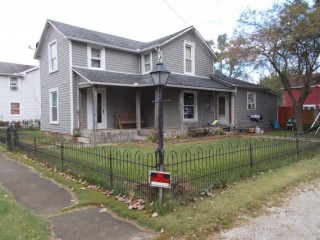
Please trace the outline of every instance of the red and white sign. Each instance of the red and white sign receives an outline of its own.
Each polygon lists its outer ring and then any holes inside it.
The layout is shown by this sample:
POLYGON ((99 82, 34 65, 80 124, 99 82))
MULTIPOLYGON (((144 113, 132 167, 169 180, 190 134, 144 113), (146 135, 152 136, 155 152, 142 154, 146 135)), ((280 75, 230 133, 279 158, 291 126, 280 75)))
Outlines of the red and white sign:
POLYGON ((155 171, 150 171, 149 180, 150 186, 156 187, 169 188, 170 188, 171 180, 171 174, 167 172, 155 171))

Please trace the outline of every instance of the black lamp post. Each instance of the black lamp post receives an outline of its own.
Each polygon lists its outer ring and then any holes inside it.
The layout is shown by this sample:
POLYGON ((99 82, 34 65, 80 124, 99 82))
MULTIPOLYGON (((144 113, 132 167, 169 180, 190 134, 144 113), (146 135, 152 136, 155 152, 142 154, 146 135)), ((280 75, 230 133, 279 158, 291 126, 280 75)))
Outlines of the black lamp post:
MULTIPOLYGON (((165 67, 162 62, 158 62, 151 72, 150 73, 151 76, 154 82, 154 85, 157 87, 158 91, 158 147, 156 151, 159 157, 159 163, 158 161, 160 171, 163 171, 164 160, 163 139, 163 91, 165 86, 166 86, 170 73, 165 67)), ((160 205, 162 201, 162 188, 159 188, 159 195, 160 205)))

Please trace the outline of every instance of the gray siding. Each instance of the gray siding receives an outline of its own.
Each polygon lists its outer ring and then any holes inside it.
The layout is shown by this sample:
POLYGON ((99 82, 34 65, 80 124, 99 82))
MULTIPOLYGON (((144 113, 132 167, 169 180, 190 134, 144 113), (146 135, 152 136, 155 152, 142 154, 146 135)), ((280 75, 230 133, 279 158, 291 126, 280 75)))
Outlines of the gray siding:
POLYGON ((135 111, 135 89, 133 88, 109 87, 111 88, 107 88, 107 128, 115 128, 115 121, 114 114, 117 113, 134 113, 135 111))
POLYGON ((179 128, 180 126, 179 99, 180 93, 179 89, 171 88, 165 88, 164 93, 163 99, 166 100, 171 100, 169 101, 165 101, 164 104, 164 127, 167 128, 179 128))
POLYGON ((118 72, 131 73, 135 74, 139 74, 139 64, 140 58, 138 54, 131 53, 117 50, 110 49, 106 49, 106 70, 118 72))
POLYGON ((155 88, 153 87, 149 87, 151 88, 142 88, 141 91, 141 118, 144 122, 144 123, 143 127, 148 128, 154 128, 155 110, 155 102, 154 104, 155 96, 155 88))
MULTIPOLYGON (((139 54, 137 54, 106 48, 105 51, 105 61, 106 67, 105 65, 106 70, 110 71, 130 73, 139 74, 139 64, 140 58, 139 54)), ((87 60, 87 45, 88 44, 74 41, 72 43, 72 56, 73 66, 82 67, 88 67, 87 60)))
MULTIPOLYGON (((163 62, 168 69, 172 72, 184 74, 184 41, 186 40, 195 43, 195 75, 199 76, 203 76, 207 77, 211 73, 213 72, 213 60, 208 53, 194 35, 190 33, 187 34, 182 36, 178 38, 166 45, 161 48, 162 53, 163 57, 163 62)), ((157 59, 157 55, 155 52, 153 55, 153 63, 156 63, 157 59)))
POLYGON ((82 124, 82 128, 85 129, 87 129, 88 124, 87 113, 87 89, 81 89, 82 106, 82 119, 80 120, 82 124))
POLYGON ((210 97, 211 99, 214 95, 213 92, 207 91, 198 91, 198 121, 204 123, 212 123, 214 120, 214 112, 210 112, 210 97))
POLYGON ((252 114, 259 114, 263 116, 263 120, 262 122, 264 127, 269 127, 272 121, 277 119, 277 97, 267 92, 259 90, 245 89, 239 89, 238 87, 238 91, 235 96, 235 123, 238 128, 244 128, 257 124, 252 122, 251 122, 248 116, 252 114), (256 110, 247 110, 247 92, 256 92, 256 110))
POLYGON ((87 45, 88 44, 84 43, 73 41, 72 44, 72 65, 78 67, 87 67, 87 45))
MULTIPOLYGON (((180 128, 180 111, 179 109, 183 107, 179 105, 180 89, 172 88, 166 88, 164 94, 164 100, 171 100, 164 103, 164 126, 167 128, 180 128)), ((197 100, 198 120, 199 122, 208 123, 212 122, 214 119, 214 113, 210 112, 210 107, 209 109, 208 105, 210 101, 210 98, 213 94, 213 92, 207 91, 197 91, 197 100)))
POLYGON ((41 89, 42 113, 42 121, 41 126, 42 130, 56 132, 71 134, 71 127, 70 119, 71 121, 70 110, 70 74, 69 51, 69 42, 51 27, 43 47, 40 59, 40 67, 41 89), (49 89, 57 87, 58 89, 59 124, 50 124, 49 89), (58 71, 53 73, 49 74, 48 61, 48 43, 56 39, 57 40, 58 62, 58 71))

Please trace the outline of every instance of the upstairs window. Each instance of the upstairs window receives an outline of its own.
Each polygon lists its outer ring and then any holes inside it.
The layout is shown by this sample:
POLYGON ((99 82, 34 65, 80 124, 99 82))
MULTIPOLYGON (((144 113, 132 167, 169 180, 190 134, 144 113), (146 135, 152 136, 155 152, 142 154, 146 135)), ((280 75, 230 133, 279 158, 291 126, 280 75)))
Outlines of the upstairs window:
POLYGON ((10 115, 15 116, 19 116, 21 115, 20 104, 19 102, 14 102, 10 103, 10 115))
POLYGON ((11 91, 15 91, 19 90, 18 78, 16 77, 10 77, 10 89, 11 91))
POLYGON ((256 93, 254 92, 247 92, 247 110, 256 110, 256 93))
POLYGON ((50 104, 50 123, 54 124, 58 124, 59 123, 59 119, 58 117, 59 113, 58 104, 58 89, 56 88, 49 90, 50 104))
POLYGON ((105 49, 103 48, 88 46, 88 66, 89 68, 98 69, 105 69, 105 49))
POLYGON ((197 119, 197 96, 196 92, 184 92, 184 102, 183 106, 184 116, 184 120, 188 121, 196 121, 197 119))
POLYGON ((195 65, 194 50, 194 43, 189 42, 185 41, 184 46, 184 73, 187 74, 195 74, 194 65, 195 65))
POLYGON ((48 50, 49 64, 49 73, 54 72, 58 70, 58 66, 57 51, 57 41, 55 40, 51 42, 50 42, 48 46, 48 50))
POLYGON ((143 57, 143 73, 149 73, 151 71, 152 67, 152 57, 151 53, 149 54, 145 54, 143 57))

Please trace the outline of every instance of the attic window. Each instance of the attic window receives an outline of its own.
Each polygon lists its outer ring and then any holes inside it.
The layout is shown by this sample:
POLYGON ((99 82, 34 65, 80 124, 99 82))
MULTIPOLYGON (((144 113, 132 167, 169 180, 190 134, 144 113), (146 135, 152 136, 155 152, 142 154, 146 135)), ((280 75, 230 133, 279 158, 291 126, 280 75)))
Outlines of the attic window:
POLYGON ((57 53, 57 41, 55 40, 51 42, 50 42, 48 46, 48 50, 49 64, 49 73, 50 73, 54 72, 58 70, 58 66, 57 53))
POLYGON ((247 92, 247 110, 256 110, 256 93, 254 92, 247 92))
POLYGON ((18 79, 17 77, 10 77, 10 90, 13 91, 19 90, 18 79))
POLYGON ((88 62, 89 68, 98 69, 102 69, 106 68, 104 66, 105 59, 104 61, 105 55, 105 50, 104 48, 92 47, 89 46, 88 49, 88 62))
POLYGON ((195 44, 187 41, 185 41, 184 44, 184 72, 187 74, 192 74, 192 76, 195 72, 195 65, 194 50, 195 44))

